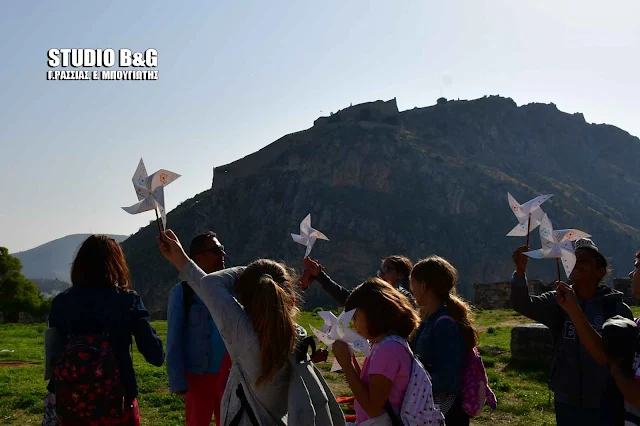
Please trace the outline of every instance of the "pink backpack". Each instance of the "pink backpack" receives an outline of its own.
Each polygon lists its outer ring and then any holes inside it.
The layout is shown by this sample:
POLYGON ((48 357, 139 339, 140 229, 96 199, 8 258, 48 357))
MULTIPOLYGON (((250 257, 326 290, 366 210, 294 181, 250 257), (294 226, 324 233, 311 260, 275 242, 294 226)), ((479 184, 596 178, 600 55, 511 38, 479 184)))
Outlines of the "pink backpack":
MULTIPOLYGON (((486 371, 480 355, 476 347, 471 350, 467 351, 463 360, 463 366, 461 382, 462 406, 465 412, 472 418, 477 416, 482 410, 486 401, 492 409, 496 409, 497 405, 496 396, 489 386, 486 371)), ((442 319, 448 319, 455 322, 453 318, 447 315, 443 315, 436 320, 436 323, 442 319)))

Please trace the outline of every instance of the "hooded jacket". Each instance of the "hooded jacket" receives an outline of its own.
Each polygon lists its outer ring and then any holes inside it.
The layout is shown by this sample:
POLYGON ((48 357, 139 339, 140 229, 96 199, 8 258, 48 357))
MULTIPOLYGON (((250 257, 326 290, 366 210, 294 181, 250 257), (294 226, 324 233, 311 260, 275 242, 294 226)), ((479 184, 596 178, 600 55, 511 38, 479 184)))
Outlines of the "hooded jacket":
MULTIPOLYGON (((310 363, 293 366, 294 354, 290 356, 291 363, 287 363, 276 372, 271 380, 257 387, 256 380, 261 374, 260 344, 259 337, 253 326, 252 320, 234 296, 234 285, 246 267, 229 268, 207 275, 192 261, 188 261, 181 271, 181 279, 187 282, 208 308, 223 339, 232 361, 232 366, 221 403, 221 426, 229 426, 241 408, 243 398, 250 407, 258 426, 285 425, 303 425, 314 424, 309 421, 310 414, 324 426, 344 426, 344 418, 334 397, 318 370, 310 363), (323 391, 314 393, 305 385, 315 377, 317 391, 322 384, 323 391), (333 410, 324 417, 314 410, 325 405, 333 410), (313 397, 320 397, 320 400, 309 401, 313 397), (243 391, 242 397, 238 392, 239 387, 243 391)), ((242 415, 237 426, 256 426, 251 421, 249 415, 242 415)), ((306 336, 306 331, 296 324, 298 340, 306 336)))
MULTIPOLYGON (((511 303, 514 310, 547 326, 552 333, 554 350, 549 383, 549 388, 554 392, 556 401, 576 407, 591 408, 603 408, 603 399, 609 392, 605 390, 613 383, 607 366, 598 364, 581 343, 574 326, 566 312, 557 304, 554 291, 545 292, 539 296, 530 296, 528 291, 526 276, 519 277, 514 273, 511 282, 511 303)), ((593 298, 585 301, 578 296, 578 302, 592 327, 601 334, 603 324, 607 319, 616 315, 620 315, 633 320, 631 309, 623 302, 622 293, 605 286, 599 286, 593 298)))

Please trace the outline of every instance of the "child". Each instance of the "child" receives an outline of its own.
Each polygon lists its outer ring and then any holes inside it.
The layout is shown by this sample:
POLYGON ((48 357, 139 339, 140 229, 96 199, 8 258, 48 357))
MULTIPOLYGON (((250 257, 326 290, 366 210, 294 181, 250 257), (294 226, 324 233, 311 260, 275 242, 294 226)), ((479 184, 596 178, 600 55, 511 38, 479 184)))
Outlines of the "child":
POLYGON ((134 369, 129 349, 132 343, 132 335, 136 340, 136 346, 148 362, 156 366, 162 366, 164 359, 163 343, 150 324, 150 317, 139 295, 130 289, 130 278, 129 271, 122 249, 114 239, 104 235, 92 235, 84 241, 74 260, 71 272, 72 287, 56 296, 53 300, 49 318, 49 326, 57 330, 65 348, 55 366, 48 390, 54 394, 60 426, 86 424, 139 426, 141 421, 137 402, 138 388, 134 369))
POLYGON ((432 377, 434 400, 445 416, 447 426, 469 425, 469 418, 462 405, 462 392, 461 385, 464 356, 467 351, 478 345, 478 333, 473 323, 470 306, 456 295, 458 272, 447 260, 437 256, 432 256, 417 263, 411 271, 410 282, 411 290, 421 308, 421 313, 424 318, 415 335, 413 342, 417 356, 428 369, 432 377))
MULTIPOLYGON (((295 351, 299 338, 303 333, 295 322, 297 315, 295 280, 284 265, 268 259, 259 259, 244 267, 229 268, 207 275, 186 255, 178 238, 170 229, 157 237, 162 255, 181 272, 181 276, 208 308, 220 332, 232 361, 231 369, 221 404, 221 426, 236 426, 275 425, 288 416, 291 425, 306 413, 289 412, 290 386, 292 378, 292 368, 290 357, 295 351)), ((342 412, 334 417, 332 412, 331 422, 323 425, 344 424, 342 412)), ((324 398, 333 398, 332 394, 324 398)))
POLYGON ((346 300, 345 311, 356 309, 353 319, 356 331, 372 343, 372 356, 366 359, 361 370, 354 363, 348 345, 341 341, 336 341, 333 346, 333 352, 345 375, 349 386, 355 398, 356 424, 363 425, 391 425, 389 416, 384 412, 387 400, 396 414, 398 414, 411 377, 413 357, 400 342, 384 339, 389 336, 397 336, 405 341, 419 323, 417 314, 407 298, 389 284, 378 278, 372 278, 355 288, 346 300))

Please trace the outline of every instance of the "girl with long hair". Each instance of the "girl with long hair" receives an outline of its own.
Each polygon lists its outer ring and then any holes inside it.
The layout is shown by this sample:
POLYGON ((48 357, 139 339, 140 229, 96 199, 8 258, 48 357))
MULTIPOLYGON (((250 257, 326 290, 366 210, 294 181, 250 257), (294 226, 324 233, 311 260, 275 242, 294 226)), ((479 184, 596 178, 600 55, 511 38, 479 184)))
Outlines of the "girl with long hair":
POLYGON ((361 284, 352 291, 346 301, 345 311, 355 310, 353 318, 356 332, 367 339, 373 344, 371 356, 365 359, 361 370, 354 364, 348 345, 338 340, 333 345, 333 352, 343 371, 355 398, 355 407, 357 424, 388 424, 389 420, 384 408, 388 400, 397 417, 411 377, 413 357, 403 344, 419 323, 418 315, 408 299, 386 282, 378 278, 372 278, 361 284), (390 339, 391 335, 397 339, 390 339))
POLYGON ((245 267, 230 268, 207 275, 186 255, 178 239, 170 229, 158 236, 161 253, 180 271, 180 279, 187 282, 208 308, 221 334, 232 361, 232 366, 221 404, 222 426, 235 425, 240 426, 281 424, 281 419, 288 415, 289 386, 292 372, 290 356, 295 351, 300 333, 295 321, 299 311, 296 305, 295 279, 289 274, 285 266, 272 260, 263 259, 257 260, 245 267))
POLYGON ((413 345, 416 353, 431 375, 434 395, 434 400, 444 414, 447 426, 469 425, 469 418, 462 407, 461 394, 461 379, 465 352, 478 345, 478 332, 475 327, 469 305, 456 295, 456 288, 458 273, 454 266, 442 257, 432 256, 418 262, 413 268, 410 275, 410 283, 411 289, 420 307, 424 317, 413 339, 413 345))
POLYGON ((91 235, 82 244, 73 262, 71 273, 72 287, 56 296, 53 301, 49 317, 49 326, 57 330, 65 349, 56 365, 54 378, 49 382, 48 390, 56 395, 56 404, 60 425, 88 425, 95 424, 136 426, 140 424, 140 416, 136 399, 138 392, 136 378, 129 350, 134 336, 137 347, 147 361, 156 366, 162 366, 164 359, 162 342, 150 324, 150 316, 138 294, 130 288, 130 274, 122 249, 114 239, 104 235, 91 235), (105 393, 119 396, 104 399, 105 393))

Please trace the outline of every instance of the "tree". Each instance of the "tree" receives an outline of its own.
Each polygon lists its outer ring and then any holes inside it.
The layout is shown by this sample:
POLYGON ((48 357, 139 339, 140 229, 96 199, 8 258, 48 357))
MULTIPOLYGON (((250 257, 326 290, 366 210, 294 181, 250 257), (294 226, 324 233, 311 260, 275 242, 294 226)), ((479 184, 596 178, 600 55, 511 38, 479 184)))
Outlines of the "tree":
POLYGON ((4 247, 0 247, 0 310, 4 315, 6 321, 17 321, 19 312, 27 312, 33 314, 39 314, 40 308, 45 309, 43 305, 45 301, 38 288, 35 284, 24 277, 21 272, 22 265, 19 259, 9 254, 8 249, 4 247))
POLYGON ((444 97, 442 97, 438 99, 437 102, 438 105, 445 104, 447 103, 447 99, 444 97))

